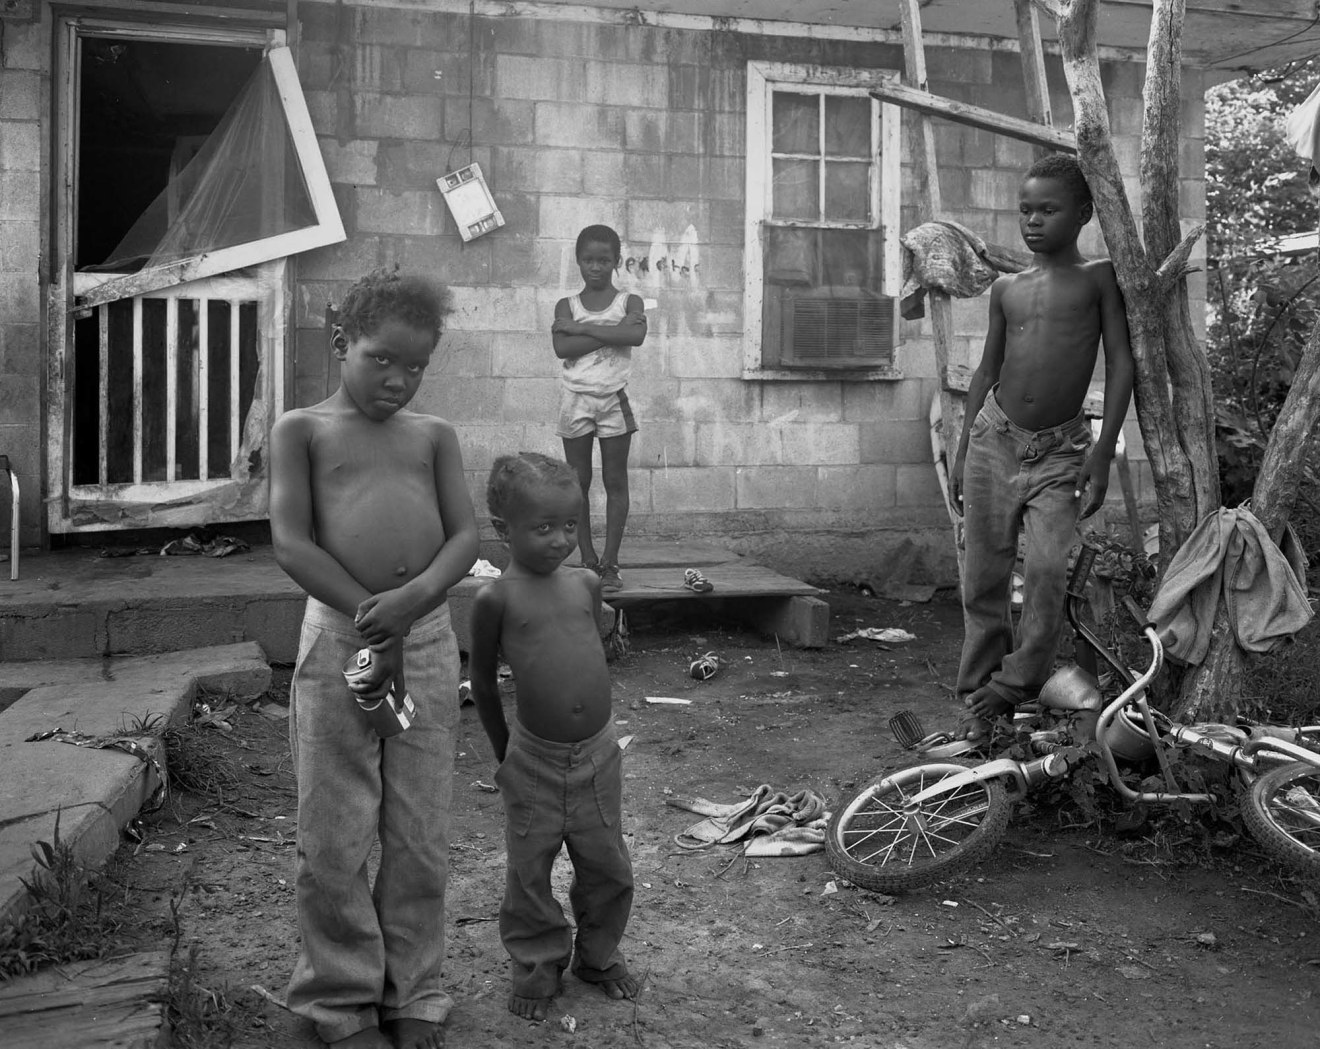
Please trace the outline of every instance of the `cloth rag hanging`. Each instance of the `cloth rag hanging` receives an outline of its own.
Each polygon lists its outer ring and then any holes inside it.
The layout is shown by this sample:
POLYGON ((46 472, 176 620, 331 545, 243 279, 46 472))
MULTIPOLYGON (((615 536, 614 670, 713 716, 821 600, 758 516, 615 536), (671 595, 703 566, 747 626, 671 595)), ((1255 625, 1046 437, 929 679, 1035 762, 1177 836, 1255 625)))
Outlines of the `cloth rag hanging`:
POLYGON ((674 837, 680 847, 693 850, 743 842, 743 855, 764 857, 801 855, 823 850, 826 828, 830 815, 821 796, 806 788, 792 794, 776 791, 768 784, 762 784, 745 800, 733 803, 720 803, 697 797, 673 797, 665 799, 667 805, 707 817, 674 837))
POLYGON ((903 285, 900 292, 902 317, 913 320, 924 315, 923 297, 929 288, 960 298, 973 298, 984 292, 995 280, 998 272, 986 261, 987 245, 976 233, 959 223, 947 220, 938 220, 918 225, 901 236, 903 285))
POLYGON ((1237 643, 1245 652, 1267 653, 1306 625, 1314 615, 1305 589, 1307 561, 1290 526, 1286 529, 1282 549, 1275 543, 1262 523, 1244 506, 1220 509, 1206 516, 1172 558, 1149 612, 1149 620, 1166 640, 1166 653, 1186 664, 1199 665, 1208 651, 1216 611, 1223 602, 1237 643))
POLYGON ((1320 173, 1316 166, 1320 161, 1320 85, 1288 116, 1285 125, 1285 138, 1298 155, 1312 161, 1309 176, 1309 189, 1313 196, 1320 196, 1320 173))

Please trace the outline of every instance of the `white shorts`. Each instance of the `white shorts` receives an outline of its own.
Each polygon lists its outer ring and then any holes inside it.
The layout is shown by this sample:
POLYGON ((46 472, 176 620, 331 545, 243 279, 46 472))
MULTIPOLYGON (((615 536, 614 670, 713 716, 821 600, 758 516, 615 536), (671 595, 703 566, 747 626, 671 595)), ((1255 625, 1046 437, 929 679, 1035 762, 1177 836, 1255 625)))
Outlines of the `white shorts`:
POLYGON ((603 439, 622 436, 638 430, 625 389, 606 394, 584 393, 563 389, 561 393, 561 404, 557 435, 565 439, 575 439, 593 434, 603 439))

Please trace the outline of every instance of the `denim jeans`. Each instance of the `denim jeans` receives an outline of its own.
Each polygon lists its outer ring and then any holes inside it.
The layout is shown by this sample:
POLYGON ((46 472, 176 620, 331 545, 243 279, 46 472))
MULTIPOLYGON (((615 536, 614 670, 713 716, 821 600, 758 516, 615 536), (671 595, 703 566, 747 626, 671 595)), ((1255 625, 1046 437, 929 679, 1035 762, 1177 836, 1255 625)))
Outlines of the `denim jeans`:
POLYGON ((405 678, 418 713, 405 732, 383 740, 373 731, 342 676, 343 663, 364 644, 350 618, 309 597, 291 691, 290 736, 298 789, 296 896, 302 949, 288 988, 288 1007, 314 1022, 319 1037, 330 1043, 392 1019, 407 1018, 442 1023, 454 1004, 441 988, 455 729, 459 719, 457 646, 446 604, 415 623, 404 644, 405 678), (374 886, 369 883, 368 855, 379 838, 380 860, 374 886))
POLYGON ((631 861, 623 838, 621 817, 622 759, 612 722, 588 740, 555 743, 533 735, 514 720, 505 760, 495 774, 505 807, 507 859, 506 890, 500 913, 500 934, 511 960, 513 995, 546 999, 558 992, 560 975, 573 957, 574 973, 591 983, 627 975, 626 963, 619 948, 631 909, 634 889, 631 861), (569 898, 577 928, 575 938, 550 885, 554 859, 565 843, 574 869, 569 898))
POLYGON ((966 550, 963 584, 964 640, 957 687, 960 699, 987 684, 1003 698, 1015 704, 1037 693, 1052 671, 1063 620, 1067 565, 1081 503, 1074 495, 1078 473, 1088 453, 1092 438, 1089 425, 1082 414, 1061 425, 1037 431, 1024 430, 1006 417, 992 389, 972 426, 965 461, 963 497, 966 550), (1016 640, 1011 617, 1011 591, 1020 531, 1024 537, 1024 599, 1016 640))

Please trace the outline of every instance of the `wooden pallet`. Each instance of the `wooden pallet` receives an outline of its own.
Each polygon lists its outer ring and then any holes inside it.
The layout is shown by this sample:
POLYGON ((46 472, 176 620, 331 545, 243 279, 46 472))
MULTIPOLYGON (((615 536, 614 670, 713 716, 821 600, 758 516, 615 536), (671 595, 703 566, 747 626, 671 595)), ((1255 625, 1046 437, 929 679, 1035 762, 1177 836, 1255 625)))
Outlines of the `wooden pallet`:
POLYGON ((0 985, 0 1043, 7 1049, 50 1049, 75 1046, 79 1049, 165 1049, 171 1039, 165 1013, 169 979, 169 952, 156 951, 112 959, 69 964, 0 985))
POLYGON ((733 618, 746 622, 765 634, 773 634, 783 642, 794 646, 812 648, 823 647, 828 639, 829 605, 819 598, 820 589, 755 563, 741 560, 716 563, 686 561, 660 567, 632 567, 626 564, 622 569, 623 589, 604 595, 610 607, 626 610, 657 602, 674 601, 707 603, 733 618), (710 592, 697 592, 685 587, 683 571, 687 567, 699 567, 714 587, 710 592))

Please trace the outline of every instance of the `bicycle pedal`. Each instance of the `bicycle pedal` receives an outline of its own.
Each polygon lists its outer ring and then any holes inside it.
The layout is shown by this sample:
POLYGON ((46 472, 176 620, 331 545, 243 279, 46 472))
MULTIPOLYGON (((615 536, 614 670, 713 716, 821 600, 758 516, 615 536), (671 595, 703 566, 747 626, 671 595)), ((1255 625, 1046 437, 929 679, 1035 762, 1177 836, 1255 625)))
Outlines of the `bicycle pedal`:
POLYGON ((890 731, 897 742, 905 749, 914 749, 927 739, 927 734, 920 718, 914 713, 910 711, 902 711, 890 718, 887 724, 890 731))

